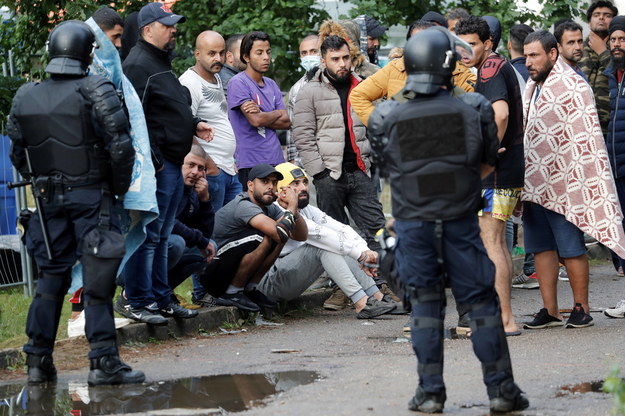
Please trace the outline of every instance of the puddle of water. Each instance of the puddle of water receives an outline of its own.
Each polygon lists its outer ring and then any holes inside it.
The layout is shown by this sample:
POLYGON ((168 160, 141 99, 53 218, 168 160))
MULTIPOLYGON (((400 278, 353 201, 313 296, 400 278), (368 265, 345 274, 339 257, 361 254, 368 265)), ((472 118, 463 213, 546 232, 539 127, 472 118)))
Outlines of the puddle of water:
POLYGON ((69 415, 80 416, 143 412, 167 409, 214 409, 216 415, 223 411, 237 412, 263 405, 263 400, 274 394, 286 391, 294 387, 312 383, 320 379, 320 375, 312 371, 289 371, 276 373, 224 375, 197 377, 134 385, 91 387, 82 382, 59 383, 55 385, 12 385, 0 386, 0 415, 69 415))
POLYGON ((556 392, 555 397, 564 397, 568 396, 593 392, 607 394, 602 389, 604 380, 596 380, 598 381, 585 382, 569 385, 561 386, 557 393, 556 392))

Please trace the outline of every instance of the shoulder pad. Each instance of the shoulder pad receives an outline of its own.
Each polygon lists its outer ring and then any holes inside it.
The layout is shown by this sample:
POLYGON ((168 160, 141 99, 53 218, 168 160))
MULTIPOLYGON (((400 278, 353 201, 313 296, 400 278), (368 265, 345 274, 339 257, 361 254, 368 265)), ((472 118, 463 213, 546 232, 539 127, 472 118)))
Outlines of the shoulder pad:
POLYGON ((387 100, 377 105, 369 118, 368 124, 368 128, 372 135, 381 135, 385 133, 385 121, 392 111, 401 104, 394 100, 387 100))
POLYGON ((114 84, 108 79, 98 75, 93 75, 84 77, 81 84, 81 88, 88 96, 93 97, 94 91, 98 96, 106 92, 111 89, 114 91, 116 90, 114 84))

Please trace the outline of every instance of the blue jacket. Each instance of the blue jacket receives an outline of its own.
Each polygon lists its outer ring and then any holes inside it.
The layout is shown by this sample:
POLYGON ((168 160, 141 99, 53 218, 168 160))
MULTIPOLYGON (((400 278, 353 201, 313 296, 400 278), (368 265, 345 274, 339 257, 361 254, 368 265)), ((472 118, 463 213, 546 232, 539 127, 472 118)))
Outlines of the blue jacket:
POLYGON ((184 239, 187 247, 196 247, 200 249, 205 248, 208 244, 212 235, 214 226, 214 214, 210 200, 207 202, 200 201, 197 192, 191 187, 185 186, 183 197, 178 205, 177 218, 172 233, 179 235, 184 239))
POLYGON ((625 86, 622 82, 619 86, 616 77, 616 71, 610 64, 603 73, 608 76, 610 107, 610 112, 607 137, 606 138, 606 145, 613 173, 617 177, 625 177, 625 86))

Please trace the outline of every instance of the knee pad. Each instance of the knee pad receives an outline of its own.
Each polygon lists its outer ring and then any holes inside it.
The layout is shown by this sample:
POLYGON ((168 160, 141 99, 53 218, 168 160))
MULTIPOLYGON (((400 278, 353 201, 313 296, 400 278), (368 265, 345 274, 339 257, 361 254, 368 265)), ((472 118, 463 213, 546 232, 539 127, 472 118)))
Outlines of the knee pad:
POLYGON ((38 298, 59 303, 63 302, 66 293, 70 285, 70 275, 58 275, 46 273, 42 273, 41 278, 38 280, 36 289, 35 298, 38 298))
POLYGON ((422 288, 418 288, 413 286, 409 286, 410 300, 411 304, 414 306, 426 303, 440 302, 445 306, 446 302, 446 298, 444 290, 444 285, 440 283, 436 284, 437 285, 422 288))

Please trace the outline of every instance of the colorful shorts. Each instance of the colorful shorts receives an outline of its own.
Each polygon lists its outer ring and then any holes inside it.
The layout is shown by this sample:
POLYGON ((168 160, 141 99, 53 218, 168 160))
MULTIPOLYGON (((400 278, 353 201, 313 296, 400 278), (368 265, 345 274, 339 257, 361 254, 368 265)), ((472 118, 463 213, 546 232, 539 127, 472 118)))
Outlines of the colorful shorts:
POLYGON ((487 205, 477 214, 481 216, 483 212, 490 213, 492 217, 506 222, 512 214, 517 203, 521 195, 522 188, 512 188, 498 189, 488 188, 482 190, 482 195, 487 205))

